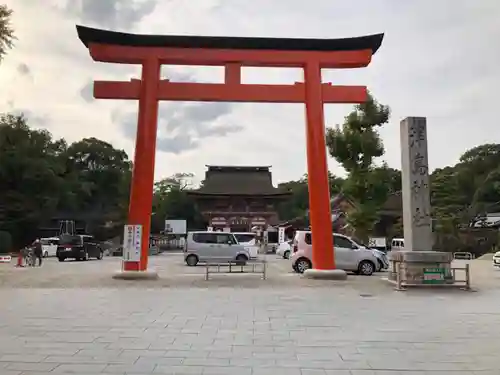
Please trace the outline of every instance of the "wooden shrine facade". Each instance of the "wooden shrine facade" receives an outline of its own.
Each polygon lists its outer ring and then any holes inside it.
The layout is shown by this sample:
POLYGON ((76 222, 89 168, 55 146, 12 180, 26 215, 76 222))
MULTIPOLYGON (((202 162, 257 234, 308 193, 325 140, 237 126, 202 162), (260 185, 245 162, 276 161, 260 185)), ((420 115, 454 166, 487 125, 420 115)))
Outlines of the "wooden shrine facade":
POLYGON ((207 221, 209 226, 216 230, 230 230, 234 232, 247 232, 256 227, 262 229, 278 223, 278 218, 276 206, 279 202, 289 198, 292 193, 273 187, 272 182, 272 174, 269 166, 207 166, 204 183, 200 189, 187 192, 190 196, 194 198, 200 211, 207 221))

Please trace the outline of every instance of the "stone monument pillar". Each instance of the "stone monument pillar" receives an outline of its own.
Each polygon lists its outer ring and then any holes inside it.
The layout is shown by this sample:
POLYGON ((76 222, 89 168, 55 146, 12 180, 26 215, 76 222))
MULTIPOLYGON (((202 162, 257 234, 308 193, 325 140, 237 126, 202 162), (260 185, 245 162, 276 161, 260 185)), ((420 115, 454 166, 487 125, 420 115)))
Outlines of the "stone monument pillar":
POLYGON ((426 118, 422 117, 412 117, 404 119, 401 123, 401 135, 402 171, 401 175, 402 181, 403 217, 404 227, 405 251, 427 251, 432 250, 433 242, 430 196, 427 141, 426 118))
POLYGON ((410 284, 426 284, 426 270, 431 277, 441 276, 444 280, 432 280, 433 283, 450 283, 452 254, 433 251, 433 240, 428 159, 426 117, 408 117, 401 122, 402 181, 403 218, 404 232, 404 250, 391 252, 392 270, 389 275, 390 280, 396 280, 396 270, 400 267, 403 280, 410 284))

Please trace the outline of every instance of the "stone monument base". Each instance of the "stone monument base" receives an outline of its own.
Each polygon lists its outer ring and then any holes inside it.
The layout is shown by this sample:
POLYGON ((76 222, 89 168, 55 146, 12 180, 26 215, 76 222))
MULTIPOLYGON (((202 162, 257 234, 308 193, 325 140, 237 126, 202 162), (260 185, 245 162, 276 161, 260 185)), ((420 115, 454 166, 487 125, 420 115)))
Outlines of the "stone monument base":
POLYGON ((390 253, 390 257, 391 269, 388 275, 388 280, 392 282, 398 282, 398 271, 400 272, 399 279, 403 285, 406 284, 409 286, 430 285, 454 285, 453 274, 451 268, 451 263, 453 259, 452 253, 432 251, 395 251, 390 253), (435 280, 428 276, 434 271, 437 276, 444 275, 443 280, 439 280, 439 276, 435 280))
POLYGON ((331 270, 311 269, 307 269, 303 274, 304 277, 309 279, 328 280, 347 280, 347 274, 344 270, 338 269, 331 270))
POLYGON ((155 280, 159 278, 158 274, 155 270, 137 271, 126 271, 120 270, 115 273, 112 277, 113 279, 126 280, 155 280))

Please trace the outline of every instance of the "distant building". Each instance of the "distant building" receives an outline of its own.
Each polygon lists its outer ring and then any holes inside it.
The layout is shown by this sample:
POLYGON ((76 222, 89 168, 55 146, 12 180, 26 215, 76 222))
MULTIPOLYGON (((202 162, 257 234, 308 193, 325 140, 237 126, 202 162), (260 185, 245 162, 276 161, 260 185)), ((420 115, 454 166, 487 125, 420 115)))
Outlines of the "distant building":
POLYGON ((269 166, 207 166, 204 183, 199 189, 186 192, 195 200, 200 211, 211 227, 215 230, 250 231, 253 227, 266 228, 279 222, 276 207, 277 203, 289 198, 291 193, 274 187, 272 183, 272 174, 269 166))

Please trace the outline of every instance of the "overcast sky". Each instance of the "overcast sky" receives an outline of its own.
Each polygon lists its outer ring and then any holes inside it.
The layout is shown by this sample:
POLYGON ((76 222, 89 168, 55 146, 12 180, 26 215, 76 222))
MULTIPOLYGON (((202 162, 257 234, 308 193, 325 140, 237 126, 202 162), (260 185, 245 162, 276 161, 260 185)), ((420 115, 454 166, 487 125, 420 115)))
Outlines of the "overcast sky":
MULTIPOLYGON (((131 32, 161 34, 339 38, 385 32, 384 42, 368 68, 348 70, 326 71, 322 80, 336 84, 367 85, 378 101, 392 108, 392 119, 381 131, 386 149, 385 159, 391 167, 400 168, 399 122, 407 116, 425 116, 428 120, 429 154, 431 169, 453 164, 466 149, 486 142, 500 142, 498 127, 498 88, 500 84, 500 0, 308 0, 4 0, 15 12, 13 20, 18 42, 0 66, 0 111, 24 111, 33 126, 48 129, 56 137, 63 137, 71 142, 86 137, 97 137, 125 150, 133 159, 137 103, 130 101, 96 100, 92 99, 92 79, 127 80, 140 74, 137 67, 94 63, 76 36, 75 24, 131 32)), ((192 172, 202 179, 206 165, 272 165, 275 183, 299 178, 306 170, 304 109, 302 105, 209 103, 164 103, 160 103, 156 179, 178 172, 192 172)), ((245 69, 243 77, 245 83, 291 83, 303 79, 300 70, 264 69, 245 69)), ((222 68, 183 68, 164 68, 164 76, 186 81, 217 82, 222 80, 222 68)), ((342 121, 352 105, 326 105, 326 126, 332 126, 342 121)), ((335 161, 329 160, 330 168, 336 174, 343 173, 335 161)))

